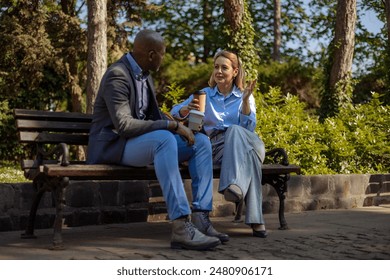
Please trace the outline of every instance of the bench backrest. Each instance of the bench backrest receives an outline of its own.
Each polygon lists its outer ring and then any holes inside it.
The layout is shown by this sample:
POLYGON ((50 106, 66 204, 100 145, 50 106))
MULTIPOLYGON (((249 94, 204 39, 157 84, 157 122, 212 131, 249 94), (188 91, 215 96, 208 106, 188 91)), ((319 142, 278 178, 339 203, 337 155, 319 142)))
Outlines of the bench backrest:
POLYGON ((43 111, 20 109, 14 109, 14 115, 20 143, 42 143, 53 144, 64 143, 74 145, 87 145, 88 141, 88 135, 92 119, 92 115, 82 113, 70 112, 59 112, 43 111))
MULTIPOLYGON (((46 144, 58 144, 63 143, 71 145, 78 145, 87 146, 88 142, 88 135, 92 119, 92 115, 82 113, 70 112, 56 112, 20 109, 14 109, 14 115, 18 132, 19 140, 22 143, 36 144, 39 146, 46 144)), ((292 165, 285 164, 268 164, 262 166, 263 174, 288 174, 292 172, 300 173, 300 166, 292 165)), ((40 172, 40 170, 36 170, 42 163, 46 164, 57 163, 57 160, 48 160, 24 159, 22 162, 22 169, 24 169, 26 177, 31 178, 35 176, 36 172, 40 172)), ((219 175, 219 169, 216 169, 214 175, 219 175)), ((73 163, 85 163, 75 161, 73 163)))

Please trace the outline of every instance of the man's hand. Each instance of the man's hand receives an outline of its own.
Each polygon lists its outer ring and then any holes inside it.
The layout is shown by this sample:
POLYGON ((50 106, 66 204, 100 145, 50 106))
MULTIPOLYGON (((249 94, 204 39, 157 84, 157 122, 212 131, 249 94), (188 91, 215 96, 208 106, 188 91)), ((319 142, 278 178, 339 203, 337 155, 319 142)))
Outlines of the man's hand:
POLYGON ((180 123, 179 122, 178 130, 177 128, 176 133, 184 137, 187 141, 189 145, 193 145, 195 141, 195 137, 194 134, 191 129, 190 129, 184 125, 180 123))
POLYGON ((195 137, 194 134, 191 129, 188 128, 188 127, 177 121, 170 121, 168 127, 169 130, 176 133, 180 135, 187 141, 189 145, 193 145, 195 141, 195 137))

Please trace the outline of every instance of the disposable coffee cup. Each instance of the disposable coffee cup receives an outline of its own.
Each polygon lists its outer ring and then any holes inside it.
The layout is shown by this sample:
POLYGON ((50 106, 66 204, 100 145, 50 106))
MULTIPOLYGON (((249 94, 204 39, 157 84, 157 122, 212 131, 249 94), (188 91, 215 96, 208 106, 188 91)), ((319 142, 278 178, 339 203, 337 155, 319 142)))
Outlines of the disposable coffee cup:
POLYGON ((199 111, 204 113, 205 111, 206 97, 206 93, 202 91, 196 91, 193 95, 194 99, 198 99, 199 101, 199 111))
POLYGON ((203 125, 204 113, 197 110, 191 110, 189 113, 188 126, 191 130, 196 131, 200 131, 203 125))

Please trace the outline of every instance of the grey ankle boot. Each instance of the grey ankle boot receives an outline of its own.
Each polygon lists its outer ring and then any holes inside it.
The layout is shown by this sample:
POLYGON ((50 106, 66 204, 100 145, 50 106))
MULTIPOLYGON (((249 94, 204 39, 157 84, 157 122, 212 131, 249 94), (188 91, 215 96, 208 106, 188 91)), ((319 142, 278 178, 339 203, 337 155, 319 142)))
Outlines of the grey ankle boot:
POLYGON ((173 228, 171 238, 171 248, 176 249, 202 250, 207 250, 212 249, 222 243, 220 241, 218 238, 205 235, 198 230, 191 222, 188 218, 180 218, 173 221, 173 228))
POLYGON ((213 226, 209 218, 209 212, 207 211, 200 211, 198 212, 193 212, 192 215, 192 221, 195 226, 199 231, 208 236, 210 236, 217 237, 221 242, 225 242, 229 241, 229 237, 227 234, 218 232, 213 226))

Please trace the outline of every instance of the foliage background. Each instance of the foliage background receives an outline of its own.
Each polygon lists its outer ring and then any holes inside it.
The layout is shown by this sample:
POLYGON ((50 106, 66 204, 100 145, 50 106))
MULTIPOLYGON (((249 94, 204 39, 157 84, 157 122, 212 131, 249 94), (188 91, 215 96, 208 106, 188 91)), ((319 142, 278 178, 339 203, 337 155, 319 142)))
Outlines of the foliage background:
MULTIPOLYGON (((279 87, 270 87, 268 91, 262 93, 258 91, 255 96, 257 108, 257 125, 256 132, 263 140, 267 150, 278 147, 284 148, 289 156, 289 162, 301 166, 303 174, 311 175, 318 174, 341 174, 388 173, 390 169, 390 107, 382 104, 377 93, 372 93, 372 99, 366 103, 347 106, 340 111, 338 115, 331 118, 327 118, 325 122, 321 122, 318 115, 311 113, 307 108, 307 103, 300 101, 296 95, 289 94, 285 95, 279 87)), ((165 95, 163 108, 170 108, 170 104, 174 104, 181 101, 187 97, 185 89, 174 84, 165 95)))
MULTIPOLYGON (((373 0, 358 1, 358 26, 356 31, 355 68, 351 90, 352 103, 344 106, 336 116, 320 121, 318 111, 325 67, 327 43, 332 37, 336 0, 316 1, 290 0, 282 1, 282 61, 276 62, 271 59, 273 36, 272 27, 272 1, 258 1, 246 0, 252 17, 254 44, 259 60, 252 63, 258 80, 256 96, 258 119, 257 133, 263 138, 267 148, 282 147, 288 151, 290 162, 302 166, 304 174, 353 173, 390 173, 390 117, 388 96, 390 85, 386 77, 389 68, 386 53, 387 40, 383 5, 381 1, 373 0), (384 25, 376 35, 367 30, 360 19, 367 10, 373 12, 384 25), (318 40, 319 48, 315 51, 310 45, 312 39, 318 40)), ((73 111, 72 94, 78 91, 85 97, 86 85, 86 24, 85 1, 55 1, 3 0, 0 4, 0 158, 6 161, 0 165, 7 167, 32 152, 18 144, 12 112, 13 108, 23 108, 73 111)), ((160 104, 167 111, 194 91, 207 85, 212 66, 212 58, 216 51, 228 45, 223 17, 223 0, 208 1, 204 0, 184 1, 141 0, 131 1, 108 1, 108 62, 112 63, 131 48, 131 42, 135 33, 144 28, 153 28, 162 33, 167 41, 168 47, 164 62, 159 72, 153 74, 160 104)))

